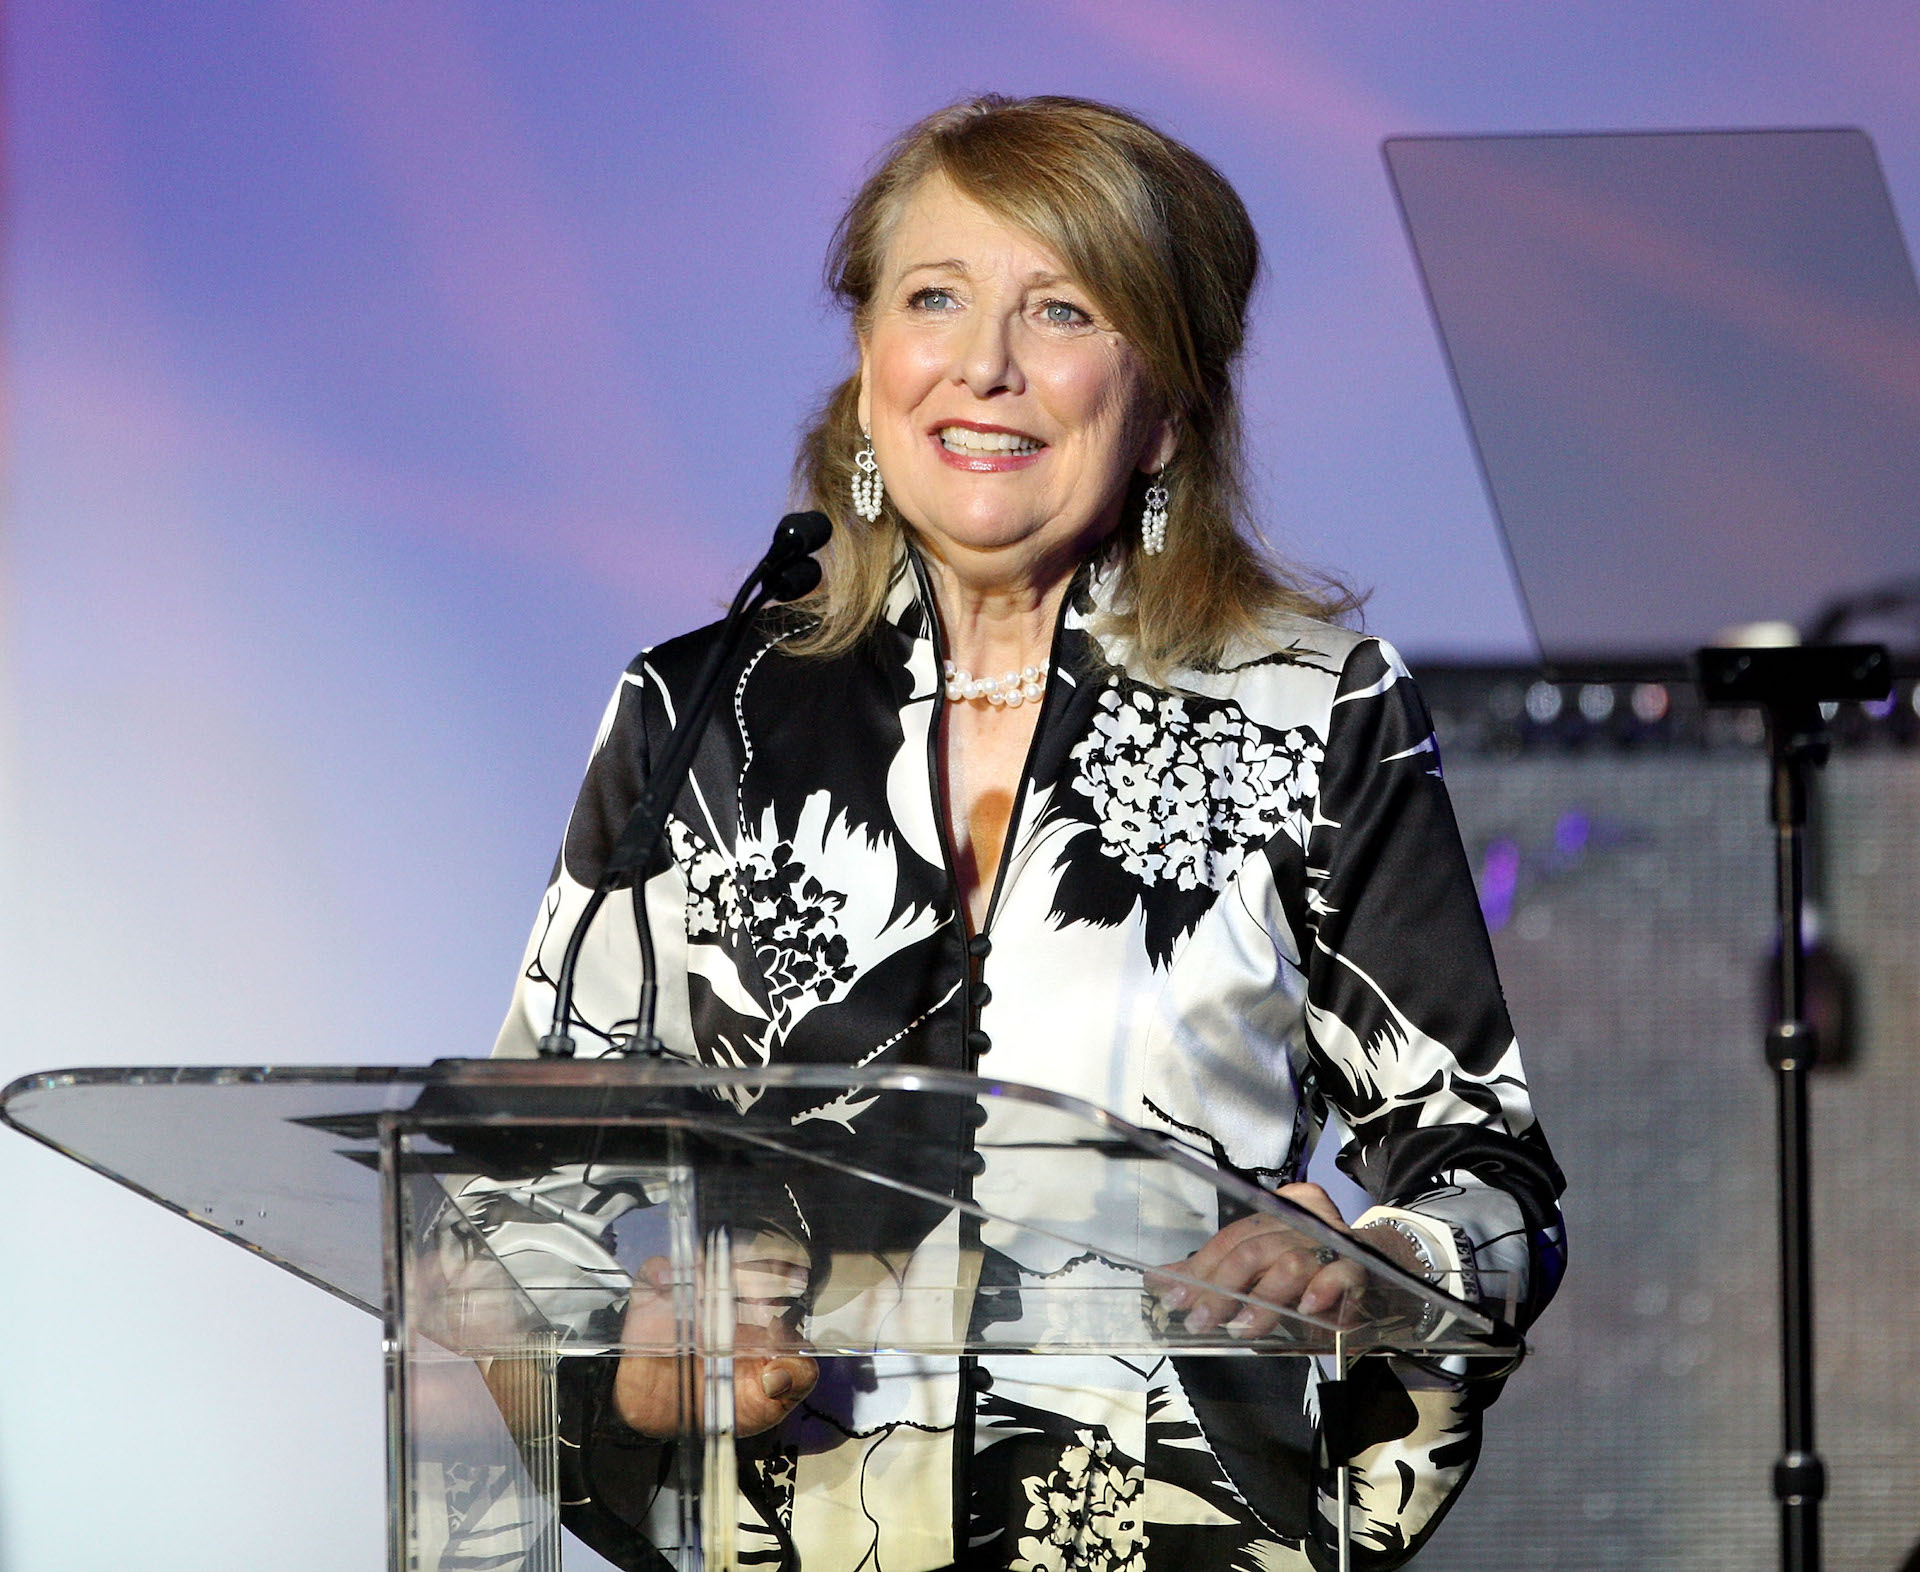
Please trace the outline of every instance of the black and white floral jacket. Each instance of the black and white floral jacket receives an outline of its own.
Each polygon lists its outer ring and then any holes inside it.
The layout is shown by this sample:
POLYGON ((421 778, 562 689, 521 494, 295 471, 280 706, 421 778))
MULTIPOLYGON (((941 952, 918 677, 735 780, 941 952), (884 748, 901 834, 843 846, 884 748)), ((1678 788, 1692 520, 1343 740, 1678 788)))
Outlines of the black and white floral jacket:
MULTIPOLYGON (((945 848, 931 742, 943 703, 938 633, 923 570, 907 552, 875 636, 831 662, 790 658, 771 627, 740 655, 670 826, 672 862, 645 891, 662 977, 661 1034, 671 1051, 708 1064, 816 1063, 970 1068, 1076 1096, 1168 1133, 1269 1187, 1298 1179, 1330 1108, 1350 1131, 1339 1164, 1446 1263, 1518 1278, 1523 1322, 1545 1305, 1561 1273, 1560 1177, 1536 1123, 1426 712, 1395 652, 1378 640, 1303 618, 1276 618, 1261 646, 1230 650, 1219 667, 1152 684, 1101 621, 1112 575, 1085 569, 1063 607, 1046 695, 988 921, 971 955, 945 848)), ((883 1360, 837 1390, 831 1376, 756 1464, 781 1529, 748 1541, 751 1559, 772 1564, 790 1542, 808 1572, 906 1572, 961 1565, 1270 1572, 1322 1562, 1328 1504, 1313 1466, 1316 1376, 1309 1360, 983 1359, 984 1372, 883 1360)), ((552 1016, 558 954, 714 637, 710 628, 653 648, 629 667, 606 714, 496 1052, 529 1055, 552 1016)), ((1446 1385, 1380 1369, 1357 1467, 1361 1565, 1395 1566, 1422 1543, 1478 1457, 1478 1400, 1446 1385)), ((653 1466, 593 1423, 570 1522, 615 1559, 641 1565, 643 1491, 619 1473, 653 1466)), ((576 1006, 603 1050, 632 1029, 638 957, 631 909, 619 900, 602 911, 582 959, 576 1006)), ((793 1123, 853 1127, 890 1117, 884 1101, 794 1106, 793 1123)))

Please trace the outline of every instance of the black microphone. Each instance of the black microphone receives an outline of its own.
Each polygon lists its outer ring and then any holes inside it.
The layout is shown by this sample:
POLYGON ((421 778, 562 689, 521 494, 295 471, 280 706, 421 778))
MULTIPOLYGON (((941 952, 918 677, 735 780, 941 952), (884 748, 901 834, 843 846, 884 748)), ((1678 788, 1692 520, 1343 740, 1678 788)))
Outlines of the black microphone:
POLYGON ((644 897, 644 883, 654 870, 673 802, 691 769, 698 743, 717 699, 726 668, 744 640, 754 616, 769 602, 792 600, 810 592, 819 584, 823 570, 811 554, 828 542, 833 524, 823 512, 788 513, 777 526, 771 546, 737 591, 721 629, 692 686, 684 709, 628 818, 591 895, 570 934, 556 981, 556 1000, 552 1024, 537 1046, 541 1056, 571 1057, 576 1047, 569 1032, 577 961, 589 927, 609 894, 631 879, 642 974, 636 1029, 623 1051, 660 1052, 653 1030, 657 993, 655 958, 644 897))
POLYGON ((795 512, 784 516, 776 528, 773 543, 761 567, 775 559, 790 560, 815 553, 830 540, 833 527, 830 518, 824 513, 817 511, 795 512))

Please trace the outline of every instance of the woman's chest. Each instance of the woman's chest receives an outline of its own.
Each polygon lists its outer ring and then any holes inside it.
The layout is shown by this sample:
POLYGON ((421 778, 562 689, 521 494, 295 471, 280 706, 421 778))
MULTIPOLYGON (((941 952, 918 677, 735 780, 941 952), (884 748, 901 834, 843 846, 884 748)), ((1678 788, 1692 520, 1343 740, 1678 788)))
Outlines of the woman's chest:
POLYGON ((991 706, 981 700, 945 704, 936 719, 935 764, 948 862, 953 871, 956 905, 966 913, 969 932, 978 933, 986 927, 1023 804, 1040 711, 1039 705, 991 706))
POLYGON ((1044 1086, 1138 1118, 1151 1105, 1180 1121, 1243 1122, 1222 1105, 1257 1101, 1269 1126, 1277 1087, 1291 1086, 1289 1047, 1298 1019, 1299 916, 1306 904, 1302 847, 1273 826, 1301 812, 1298 762, 1242 745, 1238 718, 1062 676, 1039 722, 987 732, 949 713, 937 688, 906 669, 880 681, 763 686, 738 700, 728 747, 704 755, 674 818, 673 851, 683 890, 691 1030, 700 1056, 735 1063, 930 1064, 1044 1086))

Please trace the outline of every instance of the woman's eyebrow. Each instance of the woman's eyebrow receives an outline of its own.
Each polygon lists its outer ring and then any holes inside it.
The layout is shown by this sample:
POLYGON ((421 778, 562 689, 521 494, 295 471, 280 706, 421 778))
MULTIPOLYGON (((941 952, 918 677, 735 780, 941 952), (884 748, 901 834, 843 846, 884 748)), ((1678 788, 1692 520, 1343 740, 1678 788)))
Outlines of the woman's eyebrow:
POLYGON ((963 260, 950 258, 938 261, 921 262, 908 265, 903 268, 900 276, 905 277, 921 271, 939 271, 950 272, 966 275, 970 271, 963 260))
MULTIPOLYGON (((896 287, 918 274, 926 272, 941 273, 964 278, 971 278, 971 270, 965 261, 956 257, 934 261, 916 262, 903 266, 896 278, 896 287)), ((1049 270, 1038 270, 1028 275, 1022 282, 1021 288, 1026 291, 1066 288, 1083 292, 1087 288, 1076 276, 1049 270)))

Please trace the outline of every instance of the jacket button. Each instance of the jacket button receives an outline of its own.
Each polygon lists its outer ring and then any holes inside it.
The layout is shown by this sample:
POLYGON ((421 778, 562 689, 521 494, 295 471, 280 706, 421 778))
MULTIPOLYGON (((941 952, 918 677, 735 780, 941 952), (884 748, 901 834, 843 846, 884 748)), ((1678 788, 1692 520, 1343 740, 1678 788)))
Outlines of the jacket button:
POLYGON ((976 1363, 970 1367, 968 1374, 970 1384, 977 1391, 983 1392, 990 1391, 994 1383, 992 1373, 984 1367, 976 1363))
POLYGON ((966 948, 969 955, 977 959, 984 959, 990 954, 992 947, 991 938, 983 933, 975 935, 968 940, 966 948))
POLYGON ((976 1128, 984 1125, 988 1117, 988 1108, 984 1102, 977 1102, 967 1107, 966 1120, 969 1125, 976 1128))
POLYGON ((992 1046, 990 1035, 977 1028, 965 1034, 965 1047, 970 1057, 976 1060, 989 1052, 992 1046))
POLYGON ((984 1172, 986 1165, 986 1160, 983 1154, 977 1151, 968 1151, 961 1159, 960 1168, 963 1173, 972 1176, 978 1176, 984 1172))
POLYGON ((971 1000, 977 1016, 979 1011, 983 1010, 992 1000, 992 990, 982 981, 974 985, 971 991, 971 1000))

